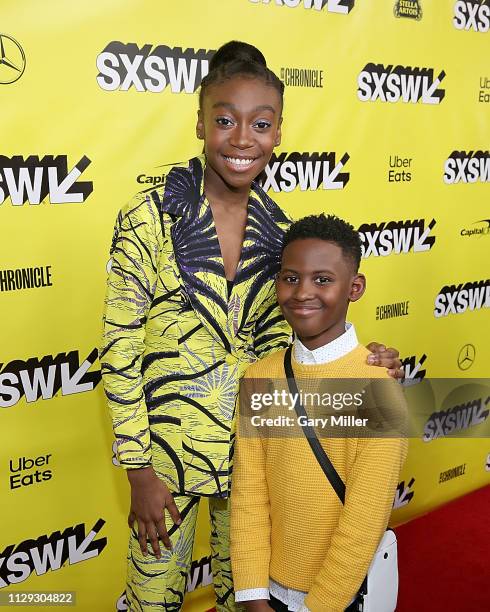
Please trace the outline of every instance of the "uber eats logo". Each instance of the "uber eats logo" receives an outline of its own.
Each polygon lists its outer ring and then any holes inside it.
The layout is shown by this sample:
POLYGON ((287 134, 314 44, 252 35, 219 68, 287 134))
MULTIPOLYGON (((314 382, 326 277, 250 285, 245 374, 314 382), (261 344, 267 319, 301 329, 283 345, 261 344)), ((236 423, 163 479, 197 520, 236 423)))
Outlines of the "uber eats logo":
POLYGON ((209 61, 214 54, 215 50, 209 50, 188 48, 184 51, 181 47, 169 47, 165 45, 159 45, 154 47, 150 44, 145 44, 141 49, 134 43, 124 43, 117 41, 111 41, 97 57, 96 64, 98 69, 97 82, 100 87, 108 92, 116 90, 127 91, 132 88, 140 92, 148 91, 158 93, 169 87, 172 93, 194 93, 199 86, 203 77, 207 75, 209 70, 209 61))
POLYGON ((58 531, 25 540, 18 544, 7 545, 0 554, 0 589, 10 585, 22 583, 34 573, 40 576, 45 574, 49 571, 56 571, 67 565, 73 565, 97 557, 107 545, 107 537, 95 539, 97 535, 101 530, 105 522, 101 517, 89 531, 84 523, 65 528, 63 532, 58 531))
POLYGON ((266 167, 264 172, 265 178, 262 182, 263 189, 267 191, 271 189, 276 192, 290 192, 299 187, 300 191, 323 189, 343 189, 348 183, 351 175, 347 172, 342 172, 350 157, 347 152, 338 160, 336 152, 310 153, 293 152, 289 153, 284 152, 278 155, 273 154, 269 163, 266 167))
POLYGON ((490 151, 453 151, 445 162, 443 179, 446 184, 466 183, 485 182, 490 182, 490 151))
POLYGON ((440 71, 437 77, 434 77, 434 68, 407 67, 369 63, 362 70, 357 78, 358 88, 357 93, 359 101, 366 102, 372 102, 377 101, 394 103, 400 101, 407 103, 440 104, 445 95, 445 90, 439 87, 446 75, 444 70, 440 71))
POLYGON ((93 191, 93 183, 89 181, 77 181, 92 161, 84 155, 69 171, 68 157, 64 155, 39 157, 32 155, 26 158, 19 156, 8 157, 0 155, 0 204, 10 197, 12 205, 19 206, 26 204, 37 205, 48 197, 51 204, 83 203, 93 191))
POLYGON ((363 258, 367 258, 371 256, 375 257, 412 252, 424 252, 430 250, 434 244, 437 237, 430 235, 437 222, 433 218, 427 225, 424 219, 417 220, 392 221, 377 223, 364 223, 358 229, 362 243, 363 258))
POLYGON ((456 29, 461 30, 471 30, 483 33, 488 32, 490 28, 490 5, 489 0, 466 0, 464 1, 458 1, 454 3, 454 9, 453 24, 456 29))
POLYGON ((457 285, 445 286, 441 289, 435 299, 434 317, 438 318, 446 316, 450 314, 462 314, 468 310, 472 311, 490 307, 490 279, 463 283, 457 285))
POLYGON ((274 4, 278 6, 282 6, 292 8, 302 7, 305 9, 314 9, 318 11, 325 10, 328 12, 344 14, 348 14, 354 6, 356 0, 249 0, 256 4, 274 4))
POLYGON ((89 372, 90 369, 97 360, 98 352, 95 348, 80 365, 79 352, 75 350, 68 353, 60 353, 55 357, 48 355, 40 359, 33 357, 26 360, 14 360, 5 365, 0 362, 0 408, 8 408, 17 404, 24 395, 27 403, 41 399, 45 400, 52 399, 59 390, 63 396, 93 391, 102 378, 100 370, 89 372))

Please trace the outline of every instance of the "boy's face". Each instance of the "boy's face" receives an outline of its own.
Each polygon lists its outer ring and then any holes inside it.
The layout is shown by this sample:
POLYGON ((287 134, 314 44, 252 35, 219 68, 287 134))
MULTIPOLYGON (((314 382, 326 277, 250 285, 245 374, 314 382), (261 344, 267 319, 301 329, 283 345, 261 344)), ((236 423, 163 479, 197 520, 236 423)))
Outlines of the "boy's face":
POLYGON ((365 277, 355 272, 354 264, 350 257, 346 256, 337 244, 314 238, 293 240, 285 249, 282 258, 281 269, 276 281, 277 299, 285 318, 306 347, 313 350, 333 340, 345 331, 345 319, 349 302, 358 300, 365 291, 365 277))

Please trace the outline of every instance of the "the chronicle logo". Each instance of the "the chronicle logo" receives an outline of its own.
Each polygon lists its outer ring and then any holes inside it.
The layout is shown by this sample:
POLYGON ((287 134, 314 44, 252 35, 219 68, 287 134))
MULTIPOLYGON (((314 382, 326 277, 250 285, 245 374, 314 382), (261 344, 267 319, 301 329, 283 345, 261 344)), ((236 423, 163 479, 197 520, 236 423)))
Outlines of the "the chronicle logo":
POLYGON ((402 364, 402 368, 404 371, 404 378, 402 382, 403 386, 410 386, 420 382, 426 377, 426 369, 422 368, 428 356, 424 354, 419 358, 414 355, 405 358, 401 360, 402 364))
POLYGON ((488 405, 490 402, 490 395, 484 399, 478 398, 450 408, 446 410, 433 413, 426 422, 424 429, 423 442, 429 442, 440 437, 444 437, 456 432, 460 432, 483 423, 488 418, 489 412, 488 405))
POLYGON ((24 395, 27 402, 34 402, 40 399, 47 400, 52 399, 59 390, 63 396, 93 391, 102 378, 100 370, 88 372, 97 360, 98 352, 95 348, 80 365, 79 353, 76 349, 68 353, 60 353, 55 357, 48 355, 40 359, 34 357, 24 360, 17 359, 5 365, 0 364, 0 408, 8 408, 17 404, 24 395))
POLYGON ((350 157, 347 152, 337 161, 336 152, 313 153, 285 152, 278 155, 273 154, 269 163, 266 167, 264 173, 263 189, 267 191, 271 189, 276 192, 290 192, 299 187, 300 191, 323 189, 344 189, 350 178, 350 174, 342 171, 350 157))
POLYGON ((53 286, 51 266, 47 266, 0 270, 0 292, 20 290, 35 288, 49 287, 53 286))
POLYGON ((462 228, 459 235, 466 237, 479 237, 486 236, 490 235, 490 219, 486 219, 473 222, 472 225, 477 227, 462 228))
POLYGON ((468 310, 472 311, 490 307, 490 279, 474 281, 462 284, 446 286, 442 287, 435 299, 434 317, 438 318, 454 314, 462 314, 468 310))
POLYGON ((464 475, 466 470, 466 463, 462 464, 447 470, 440 473, 439 480, 439 484, 446 482, 453 479, 464 475))
POLYGON ((26 60, 24 51, 19 43, 15 39, 8 35, 0 33, 0 84, 10 84, 16 82, 23 75, 26 64, 26 60))
POLYGON ((77 203, 83 203, 93 191, 93 183, 89 181, 85 182, 76 182, 92 161, 84 155, 69 172, 67 155, 49 156, 40 157, 32 155, 26 158, 19 156, 8 157, 0 155, 0 205, 10 196, 12 205, 21 206, 27 202, 32 205, 38 205, 48 196, 51 204, 77 203))
POLYGON ((362 243, 363 258, 367 258, 371 256, 375 257, 412 252, 416 253, 429 251, 434 245, 436 237, 430 235, 432 230, 436 224, 435 218, 431 220, 426 227, 426 222, 423 218, 418 220, 392 221, 377 223, 364 223, 358 229, 362 243))
POLYGON ((280 77, 286 87, 323 88, 324 71, 319 69, 304 68, 282 67, 280 70, 280 77))
POLYGON ((456 29, 461 30, 471 30, 482 33, 488 32, 490 28, 490 4, 489 0, 467 0, 465 1, 456 1, 454 4, 454 9, 453 24, 456 29))
POLYGON ((359 100, 363 102, 373 102, 377 100, 384 102, 390 102, 394 103, 400 101, 407 103, 440 104, 445 95, 445 90, 439 87, 446 75, 443 69, 435 79, 434 76, 434 69, 430 68, 409 67, 367 63, 358 76, 358 86, 357 95, 359 100))
POLYGON ((66 528, 63 532, 56 531, 49 535, 41 535, 36 539, 30 538, 16 545, 12 544, 5 547, 0 556, 0 588, 4 588, 10 585, 25 582, 33 572, 39 576, 46 574, 49 571, 56 571, 60 569, 67 563, 71 565, 97 557, 107 545, 107 537, 95 539, 105 523, 104 519, 99 519, 88 533, 85 523, 66 528))
POLYGON ((314 9, 318 11, 325 10, 333 13, 348 14, 354 6, 356 0, 249 0, 256 4, 274 4, 278 6, 283 6, 291 8, 296 8, 301 6, 305 9, 314 9))
POLYGON ((446 184, 456 184, 461 182, 465 183, 490 182, 490 152, 488 151, 453 151, 445 162, 443 179, 446 184))
POLYGON ((413 498, 415 493, 413 489, 415 478, 412 477, 409 482, 405 485, 405 481, 401 481, 398 485, 396 491, 393 506, 393 510, 407 505, 413 498))
POLYGON ((137 91, 159 93, 169 87, 172 93, 194 93, 209 70, 209 62, 216 50, 209 50, 188 48, 184 50, 180 47, 171 47, 164 45, 159 45, 154 47, 150 44, 146 44, 140 49, 137 44, 111 41, 97 57, 96 64, 98 69, 97 82, 100 87, 107 91, 128 91, 132 86, 137 91))
POLYGON ((10 490, 12 490, 51 480, 53 475, 51 467, 52 467, 51 454, 44 454, 34 458, 30 458, 24 456, 9 460, 9 466, 11 475, 9 479, 10 490))
POLYGON ((400 18, 409 18, 417 20, 422 20, 422 9, 421 5, 420 0, 396 0, 394 7, 394 13, 395 17, 400 18))
POLYGON ((410 301, 405 301, 387 304, 379 305, 376 308, 376 320, 382 320, 405 316, 409 315, 409 307, 410 301))

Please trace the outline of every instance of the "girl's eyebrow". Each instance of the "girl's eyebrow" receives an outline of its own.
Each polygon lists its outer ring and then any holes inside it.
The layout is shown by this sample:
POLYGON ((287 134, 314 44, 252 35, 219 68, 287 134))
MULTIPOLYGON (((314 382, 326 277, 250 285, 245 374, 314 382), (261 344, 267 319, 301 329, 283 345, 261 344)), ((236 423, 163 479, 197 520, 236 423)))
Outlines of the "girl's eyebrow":
MULTIPOLYGON (((214 104, 212 108, 223 107, 227 108, 231 110, 236 111, 237 107, 231 103, 219 101, 214 104)), ((266 110, 271 112, 275 115, 276 111, 272 106, 268 105, 260 105, 251 110, 253 111, 251 112, 257 112, 266 110)))

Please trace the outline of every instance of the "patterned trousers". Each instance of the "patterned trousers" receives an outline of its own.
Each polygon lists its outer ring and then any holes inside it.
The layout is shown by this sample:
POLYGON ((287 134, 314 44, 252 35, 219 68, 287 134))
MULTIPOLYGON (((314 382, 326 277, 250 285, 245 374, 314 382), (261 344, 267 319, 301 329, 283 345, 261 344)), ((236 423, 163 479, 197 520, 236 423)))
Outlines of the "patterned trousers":
MULTIPOLYGON (((126 595, 129 612, 178 612, 182 608, 186 587, 186 582, 192 559, 192 552, 200 497, 194 497, 183 495, 175 495, 174 499, 182 519, 181 525, 177 527, 173 523, 167 511, 165 511, 167 529, 174 549, 169 551, 161 544, 162 557, 157 559, 148 543, 148 554, 145 558, 141 552, 135 527, 131 530, 128 555, 128 570, 126 595)), ((211 567, 216 597, 216 612, 234 612, 241 609, 235 606, 231 570, 229 547, 229 499, 209 498, 209 505, 211 528, 210 544, 211 548, 211 567)))

